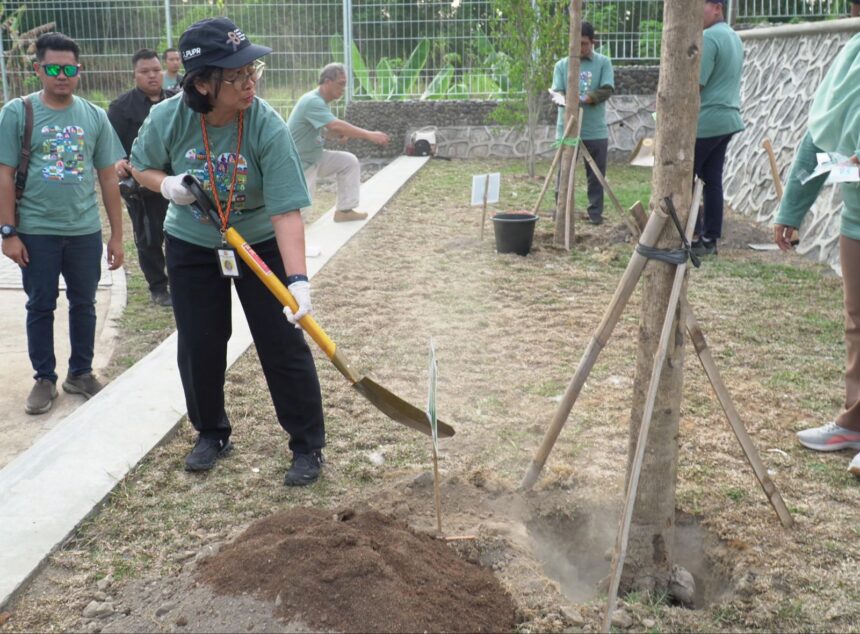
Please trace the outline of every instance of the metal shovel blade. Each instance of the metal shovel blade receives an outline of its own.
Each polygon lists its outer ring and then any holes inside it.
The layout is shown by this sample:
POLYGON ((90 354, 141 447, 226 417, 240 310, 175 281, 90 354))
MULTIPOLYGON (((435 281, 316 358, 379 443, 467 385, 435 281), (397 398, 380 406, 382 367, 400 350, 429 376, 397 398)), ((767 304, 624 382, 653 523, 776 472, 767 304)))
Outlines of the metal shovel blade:
MULTIPOLYGON (((360 393, 379 410, 393 420, 423 433, 430 435, 430 425, 426 413, 415 406, 394 394, 367 376, 363 376, 357 382, 353 383, 354 388, 360 393)), ((443 438, 452 437, 455 433, 454 429, 444 422, 437 420, 437 429, 438 437, 443 438)))

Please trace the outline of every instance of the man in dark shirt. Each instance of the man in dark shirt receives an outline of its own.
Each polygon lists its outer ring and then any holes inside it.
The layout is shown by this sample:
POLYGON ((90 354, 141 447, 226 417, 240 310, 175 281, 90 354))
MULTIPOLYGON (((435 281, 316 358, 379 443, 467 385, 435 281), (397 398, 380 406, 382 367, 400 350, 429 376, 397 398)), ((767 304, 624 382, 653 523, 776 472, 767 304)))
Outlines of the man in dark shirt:
POLYGON ((121 95, 109 105, 108 117, 122 143, 126 156, 115 165, 122 193, 131 219, 140 267, 147 281, 153 302, 161 306, 171 306, 171 298, 168 286, 163 248, 163 224, 169 202, 159 193, 140 187, 132 178, 130 165, 127 159, 139 130, 153 105, 173 95, 173 91, 166 91, 162 88, 163 72, 157 53, 149 49, 142 49, 133 54, 132 61, 134 70, 135 88, 121 95))

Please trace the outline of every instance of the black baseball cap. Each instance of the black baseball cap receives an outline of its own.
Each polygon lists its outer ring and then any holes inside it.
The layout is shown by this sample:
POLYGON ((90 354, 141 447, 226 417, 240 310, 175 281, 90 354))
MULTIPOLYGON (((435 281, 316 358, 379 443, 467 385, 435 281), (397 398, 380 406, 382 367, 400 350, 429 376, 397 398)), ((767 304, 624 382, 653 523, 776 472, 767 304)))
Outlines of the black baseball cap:
POLYGON ((189 71, 206 66, 212 66, 231 69, 244 67, 257 59, 272 52, 271 48, 259 45, 252 44, 245 34, 227 17, 206 18, 193 24, 181 35, 179 46, 184 68, 189 71))

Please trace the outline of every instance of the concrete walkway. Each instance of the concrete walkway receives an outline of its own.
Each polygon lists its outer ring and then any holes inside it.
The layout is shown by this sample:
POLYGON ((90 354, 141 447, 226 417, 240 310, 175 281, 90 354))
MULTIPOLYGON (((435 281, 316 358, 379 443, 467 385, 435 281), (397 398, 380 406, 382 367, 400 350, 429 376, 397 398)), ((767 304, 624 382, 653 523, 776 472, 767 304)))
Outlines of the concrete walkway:
MULTIPOLYGON (((89 516, 133 467, 174 430, 185 413, 185 404, 176 363, 176 333, 111 383, 94 398, 82 404, 0 471, 0 610, 4 607, 38 570, 49 554, 61 546, 81 522, 89 516)), ((335 253, 373 217, 426 162, 427 158, 399 157, 361 186, 361 210, 369 213, 368 221, 334 224, 332 209, 307 229, 307 242, 321 246, 322 256, 308 260, 309 277, 315 275, 335 253)), ((251 343, 251 336, 234 292, 233 334, 228 347, 228 362, 231 366, 251 343)), ((8 369, 0 366, 0 381, 5 380, 8 369)))

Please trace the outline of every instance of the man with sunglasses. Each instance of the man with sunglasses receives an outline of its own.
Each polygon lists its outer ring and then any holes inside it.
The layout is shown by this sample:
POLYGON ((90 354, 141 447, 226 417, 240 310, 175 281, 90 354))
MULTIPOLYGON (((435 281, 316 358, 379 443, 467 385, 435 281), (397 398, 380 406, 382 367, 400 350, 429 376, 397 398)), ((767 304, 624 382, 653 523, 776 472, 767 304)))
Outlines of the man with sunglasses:
MULTIPOLYGON (((171 303, 163 246, 163 229, 168 203, 159 193, 140 187, 132 177, 131 166, 126 157, 116 163, 116 170, 121 185, 120 189, 131 219, 140 268, 147 282, 153 304, 170 307, 171 303)), ((132 57, 135 88, 121 95, 109 105, 108 117, 118 135, 126 156, 130 156, 133 143, 152 106, 175 94, 174 90, 164 90, 162 84, 163 70, 156 51, 149 49, 140 49, 132 57)))
POLYGON ((94 176, 97 176, 110 227, 106 261, 112 271, 123 264, 121 201, 114 163, 123 156, 122 148, 104 110, 74 95, 80 76, 79 47, 75 41, 59 33, 45 33, 37 39, 35 70, 43 89, 27 97, 32 104, 34 116, 26 187, 15 209, 14 176, 20 159, 25 120, 23 100, 13 99, 0 110, 0 231, 3 254, 21 267, 24 290, 28 295, 26 329, 35 382, 24 407, 29 414, 47 413, 57 395, 57 376, 53 342, 53 326, 60 275, 64 276, 69 307, 69 334, 71 353, 63 390, 90 398, 103 388, 92 372, 96 320, 95 297, 101 272, 102 232, 94 176))

